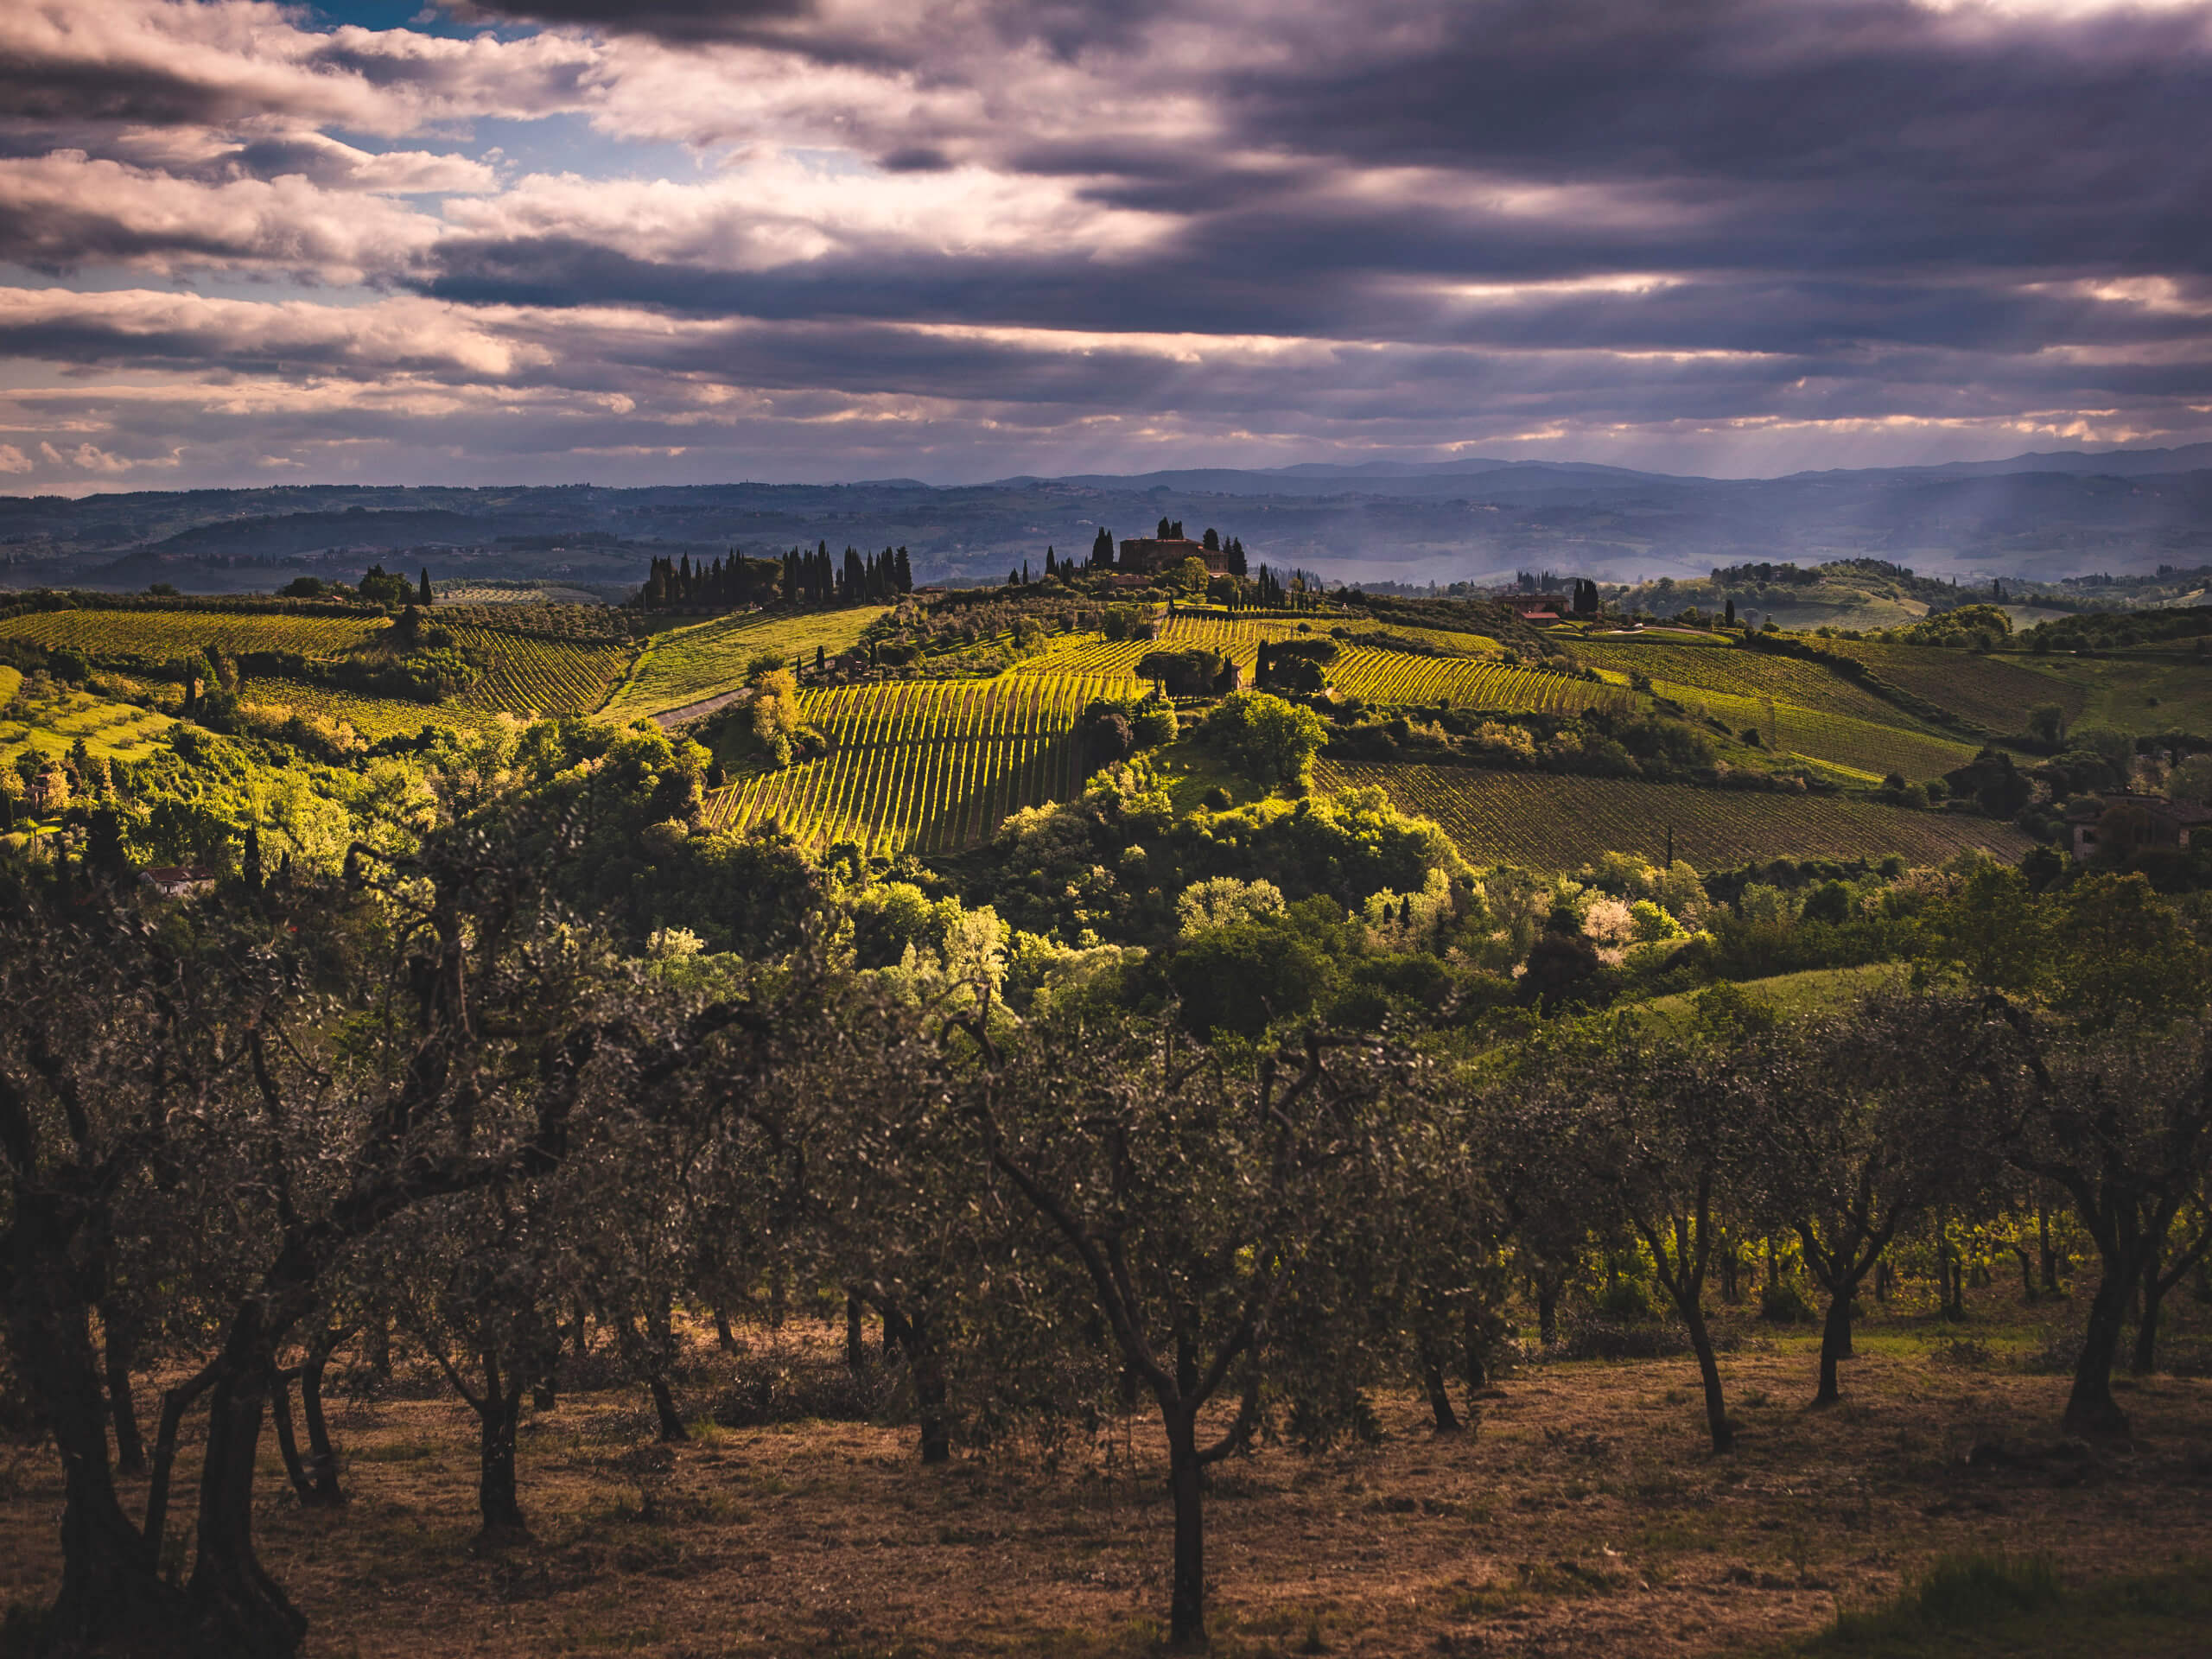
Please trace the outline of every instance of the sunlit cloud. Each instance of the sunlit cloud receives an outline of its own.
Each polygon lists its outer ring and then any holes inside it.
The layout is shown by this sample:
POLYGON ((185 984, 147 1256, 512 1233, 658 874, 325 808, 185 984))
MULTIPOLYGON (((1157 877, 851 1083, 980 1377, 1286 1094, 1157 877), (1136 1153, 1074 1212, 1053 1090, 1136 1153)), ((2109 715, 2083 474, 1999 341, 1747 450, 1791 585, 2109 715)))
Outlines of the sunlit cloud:
POLYGON ((2113 442, 2212 435, 2211 5, 2014 0, 1493 0, 1474 8, 1428 0, 1194 0, 1184 5, 861 0, 522 0, 478 13, 486 29, 386 28, 251 0, 37 0, 0 19, 0 470, 33 489, 306 475, 474 478, 927 475, 940 478, 1388 454, 1591 453, 1692 470, 1776 470, 2035 442, 2113 442))

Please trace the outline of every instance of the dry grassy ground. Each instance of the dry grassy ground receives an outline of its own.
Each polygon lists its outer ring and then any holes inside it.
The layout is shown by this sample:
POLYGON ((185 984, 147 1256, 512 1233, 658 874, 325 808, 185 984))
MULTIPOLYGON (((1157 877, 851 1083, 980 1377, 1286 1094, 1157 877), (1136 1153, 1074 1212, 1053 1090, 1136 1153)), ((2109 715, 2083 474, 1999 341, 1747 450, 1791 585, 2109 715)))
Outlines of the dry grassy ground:
MULTIPOLYGON (((2090 1452, 2057 1443, 2065 1380, 2024 1362, 2080 1315, 2081 1300, 2026 1312, 2001 1287, 1982 1291, 1963 1330, 1911 1314, 1878 1319, 1846 1372, 1847 1404, 1812 1414, 1810 1334, 1741 1321, 1724 1370, 1743 1432, 1733 1457, 1707 1452, 1689 1359, 1529 1365, 1483 1402, 1475 1432, 1437 1437, 1411 1395, 1381 1400, 1382 1443, 1310 1459, 1273 1447, 1222 1470, 1208 1511, 1215 1651, 1227 1655, 1446 1652, 1626 1656, 1758 1652, 1825 1625, 1839 1605, 1865 1605, 1946 1551, 2049 1553, 2069 1580, 2164 1572, 2212 1561, 2212 1380, 2162 1376, 2126 1387, 2136 1443, 2090 1452)), ((813 1421, 742 1431, 703 1427, 692 1444, 653 1446, 651 1414, 631 1392, 573 1395, 524 1427, 522 1493, 537 1541, 490 1559, 473 1554, 474 1437, 466 1410, 427 1391, 338 1406, 352 1504, 340 1514, 302 1512, 267 1445, 259 1529, 266 1560, 312 1618, 311 1655, 734 1655, 1138 1654, 1152 1645, 1165 1607, 1168 1515, 1145 1421, 1134 1422, 1135 1469, 1115 1457, 1050 1473, 1016 1454, 919 1467, 910 1428, 813 1421)), ((0 1448, 0 1602, 51 1594, 60 1484, 48 1446, 0 1448)), ((2177 1294, 2181 1354, 2203 1356, 2212 1312, 2177 1294)), ((788 1327, 784 1344, 827 1344, 823 1326, 788 1327)), ((709 1376, 737 1362, 702 1355, 700 1404, 709 1376)))

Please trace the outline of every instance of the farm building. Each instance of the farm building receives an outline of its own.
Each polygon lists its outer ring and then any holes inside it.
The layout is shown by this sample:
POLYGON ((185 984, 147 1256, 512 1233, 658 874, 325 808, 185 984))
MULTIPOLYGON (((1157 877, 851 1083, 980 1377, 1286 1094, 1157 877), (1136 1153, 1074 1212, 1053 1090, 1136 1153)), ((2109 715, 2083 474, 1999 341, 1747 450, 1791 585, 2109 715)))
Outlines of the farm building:
POLYGON ((1503 602, 1525 620, 1557 620, 1567 614, 1572 607, 1572 601, 1568 595, 1555 594, 1514 594, 1506 596, 1503 602))
POLYGON ((213 872, 196 866, 158 866, 147 868, 141 873, 140 880, 144 886, 166 898, 177 899, 197 897, 213 889, 217 878, 213 872))
POLYGON ((2066 815, 2071 828, 2073 856, 2079 861, 2120 860, 2143 851, 2189 849, 2192 832, 2212 823, 2212 808, 2172 802, 2162 797, 2126 792, 2083 798, 2069 804, 2066 815))

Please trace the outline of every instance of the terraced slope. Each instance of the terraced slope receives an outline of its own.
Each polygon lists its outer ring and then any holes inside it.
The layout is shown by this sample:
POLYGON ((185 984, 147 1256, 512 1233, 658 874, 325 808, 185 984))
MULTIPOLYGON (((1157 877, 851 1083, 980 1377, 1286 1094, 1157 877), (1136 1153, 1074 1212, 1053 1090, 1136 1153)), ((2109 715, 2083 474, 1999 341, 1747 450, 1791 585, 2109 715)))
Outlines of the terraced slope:
POLYGON ((1676 856, 1703 870, 1777 856, 1877 857, 1896 852, 1916 864, 1942 861, 1967 847, 1980 847, 2007 861, 2017 860, 2031 843, 2011 824, 1960 815, 1928 813, 1834 798, 1411 765, 1340 766, 1323 761, 1315 769, 1316 785, 1326 788, 1381 786, 1402 810, 1437 820, 1475 864, 1509 863, 1551 871, 1580 868, 1608 850, 1662 857, 1670 827, 1676 856))
POLYGON ((952 850, 987 840, 1005 817, 1020 807, 1071 795, 1081 785, 1072 725, 1084 705, 1093 697, 1118 694, 1120 682, 1081 675, 1010 674, 986 681, 913 682, 807 691, 800 696, 803 717, 830 737, 834 749, 827 758, 742 780, 710 797, 708 820, 720 829, 740 831, 773 819, 803 842, 820 847, 850 839, 872 855, 952 850))
POLYGON ((247 614, 208 611, 143 611, 90 609, 26 613, 0 621, 0 638, 25 640, 48 648, 74 645, 93 658, 160 664, 179 656, 196 655, 211 644, 227 655, 259 652, 295 653, 316 658, 337 657, 353 650, 390 626, 387 618, 247 614))
POLYGON ((725 617, 654 635, 600 713, 625 723, 705 700, 741 685, 748 659, 771 652, 786 658, 813 656, 817 648, 836 653, 856 644, 862 632, 887 607, 861 607, 796 614, 753 613, 725 617))

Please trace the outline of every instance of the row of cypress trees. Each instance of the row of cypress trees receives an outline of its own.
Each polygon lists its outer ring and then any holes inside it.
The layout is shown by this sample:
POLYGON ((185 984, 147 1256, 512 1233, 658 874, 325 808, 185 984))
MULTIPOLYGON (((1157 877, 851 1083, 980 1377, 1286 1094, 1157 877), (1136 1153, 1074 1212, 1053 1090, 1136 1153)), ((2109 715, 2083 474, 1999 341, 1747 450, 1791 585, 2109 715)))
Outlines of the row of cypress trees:
POLYGON ((824 540, 810 553, 794 548, 784 557, 781 595, 787 602, 823 605, 887 600, 912 592, 912 580, 907 549, 887 547, 881 553, 863 556, 849 545, 845 549, 841 565, 833 561, 824 540))
POLYGON ((749 560, 734 547, 727 557, 694 565, 687 554, 674 561, 661 556, 652 559, 637 603, 645 608, 735 607, 770 602, 779 594, 778 566, 773 560, 749 560))

